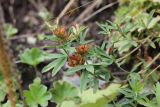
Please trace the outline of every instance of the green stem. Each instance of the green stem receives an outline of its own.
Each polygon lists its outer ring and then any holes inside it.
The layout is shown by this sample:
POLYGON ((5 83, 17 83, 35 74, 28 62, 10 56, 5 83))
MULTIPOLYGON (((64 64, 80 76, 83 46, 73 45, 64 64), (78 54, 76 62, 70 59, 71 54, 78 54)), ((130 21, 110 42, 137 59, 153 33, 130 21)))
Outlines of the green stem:
POLYGON ((42 75, 39 71, 36 66, 34 66, 35 74, 36 72, 36 77, 38 77, 42 78, 42 75))

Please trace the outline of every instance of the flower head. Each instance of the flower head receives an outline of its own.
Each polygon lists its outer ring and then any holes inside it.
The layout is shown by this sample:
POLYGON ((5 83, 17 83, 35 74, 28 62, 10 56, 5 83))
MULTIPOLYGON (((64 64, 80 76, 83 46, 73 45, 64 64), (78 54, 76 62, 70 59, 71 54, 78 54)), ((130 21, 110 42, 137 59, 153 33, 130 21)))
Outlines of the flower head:
POLYGON ((88 53, 89 47, 87 44, 83 44, 85 45, 81 45, 76 48, 77 53, 81 54, 85 54, 88 53))
POLYGON ((67 33, 65 27, 60 27, 56 28, 54 31, 53 29, 53 34, 57 36, 57 37, 62 39, 65 40, 67 39, 67 33))
POLYGON ((68 61, 68 65, 72 67, 76 67, 75 66, 84 64, 84 62, 85 62, 83 57, 79 54, 77 53, 72 54, 74 55, 69 56, 68 61))

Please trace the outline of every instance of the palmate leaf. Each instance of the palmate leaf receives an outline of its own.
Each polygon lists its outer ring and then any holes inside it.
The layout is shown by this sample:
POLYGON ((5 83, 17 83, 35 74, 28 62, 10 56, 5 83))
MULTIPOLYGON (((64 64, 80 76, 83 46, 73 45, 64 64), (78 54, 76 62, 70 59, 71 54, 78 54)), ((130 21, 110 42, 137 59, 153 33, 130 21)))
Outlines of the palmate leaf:
POLYGON ((18 29, 16 28, 11 24, 7 23, 8 24, 4 24, 4 30, 7 36, 10 37, 11 37, 18 32, 18 29))
POLYGON ((78 92, 77 88, 66 82, 60 81, 54 83, 54 89, 53 87, 50 91, 52 95, 52 97, 51 101, 56 102, 54 103, 60 104, 64 101, 73 100, 76 96, 77 98, 78 92))
POLYGON ((28 65, 37 66, 37 65, 45 60, 45 55, 44 54, 40 49, 36 48, 31 48, 33 49, 27 50, 20 56, 22 62, 28 64, 28 65))
POLYGON ((33 84, 29 85, 29 90, 25 90, 24 93, 25 98, 27 103, 29 107, 38 107, 38 105, 42 105, 40 106, 45 107, 48 105, 48 100, 50 100, 52 96, 51 97, 51 93, 47 91, 47 87, 43 85, 41 85, 41 81, 40 78, 37 78, 35 79, 33 84))

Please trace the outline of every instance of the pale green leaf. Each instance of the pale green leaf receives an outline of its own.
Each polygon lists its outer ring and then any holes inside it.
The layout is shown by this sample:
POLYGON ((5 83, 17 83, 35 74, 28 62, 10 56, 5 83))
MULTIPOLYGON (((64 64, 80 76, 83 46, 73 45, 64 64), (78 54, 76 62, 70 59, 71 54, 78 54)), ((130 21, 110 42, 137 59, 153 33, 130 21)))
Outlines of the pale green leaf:
POLYGON ((40 106, 45 107, 48 105, 48 102, 51 98, 52 97, 50 92, 47 91, 47 87, 41 84, 41 82, 40 78, 36 78, 32 84, 30 85, 29 86, 29 90, 25 90, 24 93, 25 99, 27 103, 28 106, 31 107, 38 107, 38 105, 42 105, 40 106))
POLYGON ((40 63, 44 61, 45 60, 45 56, 43 52, 44 51, 39 50, 41 49, 35 48, 31 48, 33 49, 27 50, 20 56, 22 62, 29 65, 36 66, 40 63))
POLYGON ((76 96, 77 98, 78 92, 77 88, 66 82, 62 81, 58 81, 54 83, 54 86, 50 91, 52 95, 52 101, 58 104, 60 104, 64 101, 73 100, 76 96))
POLYGON ((4 28, 5 34, 9 37, 11 37, 18 32, 18 29, 13 26, 14 25, 7 23, 9 24, 4 24, 4 28))

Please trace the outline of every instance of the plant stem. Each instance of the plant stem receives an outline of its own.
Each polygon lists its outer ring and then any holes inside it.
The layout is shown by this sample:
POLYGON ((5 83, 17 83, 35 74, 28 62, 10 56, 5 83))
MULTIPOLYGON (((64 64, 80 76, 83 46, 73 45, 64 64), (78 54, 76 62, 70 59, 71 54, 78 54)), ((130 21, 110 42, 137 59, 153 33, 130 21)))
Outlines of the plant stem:
POLYGON ((140 74, 144 74, 153 63, 159 58, 160 58, 160 53, 158 54, 154 57, 154 59, 145 67, 146 68, 142 70, 138 73, 140 74))
POLYGON ((40 73, 36 66, 34 66, 35 72, 37 77, 38 77, 42 78, 42 74, 40 73))
POLYGON ((11 107, 16 107, 16 101, 13 89, 13 83, 11 77, 12 79, 11 74, 11 64, 9 59, 8 54, 5 49, 5 44, 2 37, 3 35, 2 28, 2 24, 0 24, 0 60, 1 58, 0 62, 0 66, 5 82, 8 89, 7 92, 8 90, 8 95, 11 105, 11 107))
POLYGON ((151 75, 151 74, 157 70, 159 67, 160 69, 160 65, 159 65, 151 71, 146 77, 147 80, 151 75))

